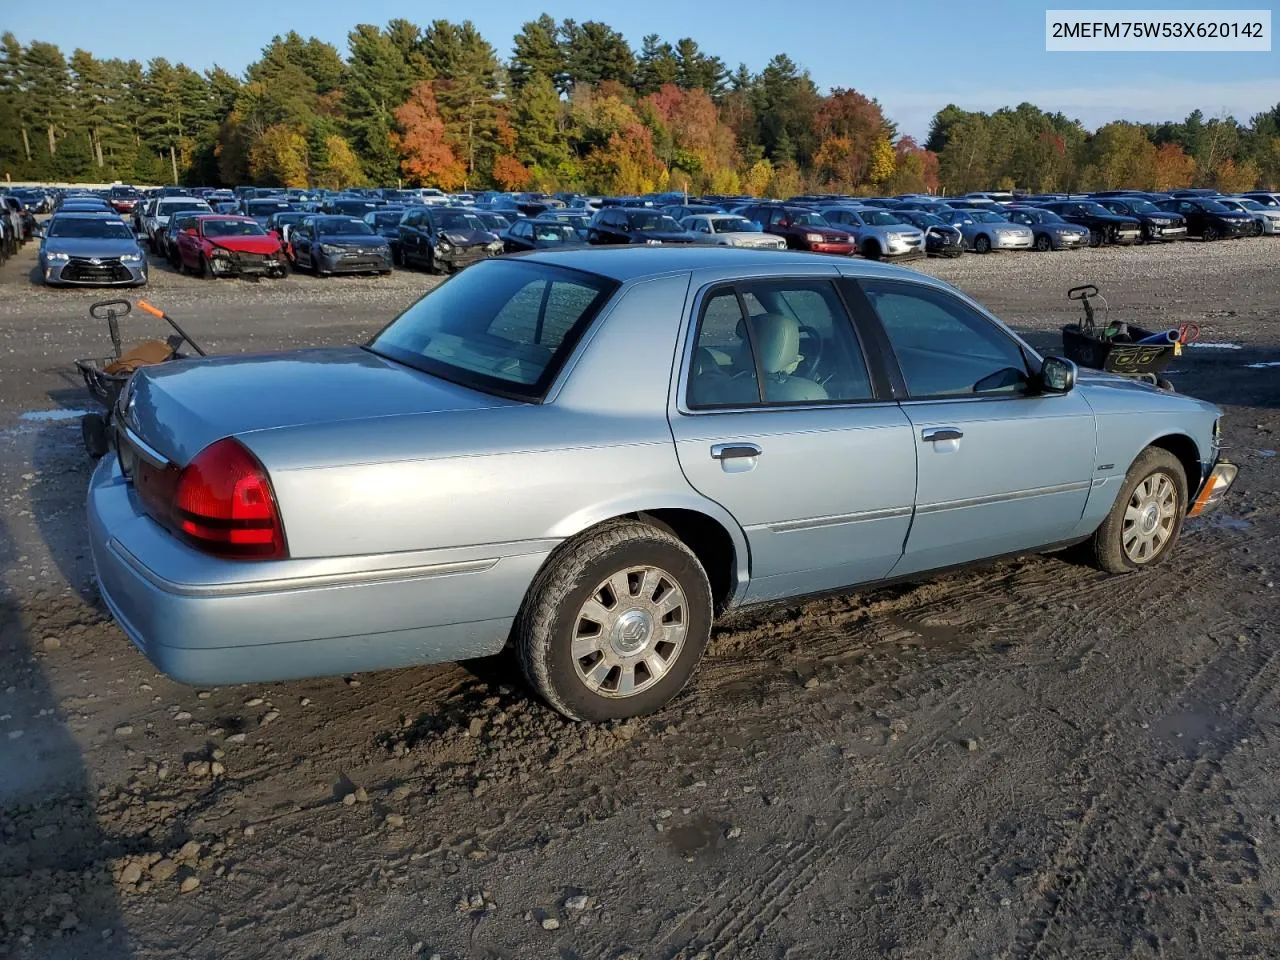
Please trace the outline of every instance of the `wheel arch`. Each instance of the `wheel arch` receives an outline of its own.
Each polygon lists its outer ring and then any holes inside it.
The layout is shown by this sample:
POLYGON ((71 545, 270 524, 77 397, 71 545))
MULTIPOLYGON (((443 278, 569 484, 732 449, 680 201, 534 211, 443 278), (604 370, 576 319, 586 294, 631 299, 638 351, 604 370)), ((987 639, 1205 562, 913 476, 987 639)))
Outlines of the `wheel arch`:
POLYGON ((1174 456, 1183 467, 1186 479, 1189 500, 1195 496, 1200 486, 1202 467, 1202 461, 1197 444, 1190 436, 1180 433, 1169 433, 1152 440, 1147 446, 1165 450, 1174 456))
POLYGON ((744 531, 728 511, 714 502, 692 498, 657 498, 634 504, 610 504, 567 518, 553 533, 564 540, 561 545, 605 523, 620 519, 632 519, 659 527, 683 542, 699 559, 707 573, 716 610, 721 613, 740 602, 749 582, 750 560, 749 547, 744 531))

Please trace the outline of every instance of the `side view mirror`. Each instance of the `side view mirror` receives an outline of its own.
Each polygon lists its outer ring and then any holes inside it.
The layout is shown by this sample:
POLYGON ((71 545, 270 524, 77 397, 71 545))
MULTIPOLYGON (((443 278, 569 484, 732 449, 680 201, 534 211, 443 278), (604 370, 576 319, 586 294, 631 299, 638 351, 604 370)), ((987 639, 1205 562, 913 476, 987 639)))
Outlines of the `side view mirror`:
POLYGON ((1064 358, 1051 356, 1044 358, 1040 373, 1040 384, 1042 392, 1053 394, 1064 394, 1069 392, 1075 387, 1078 369, 1075 363, 1064 358))

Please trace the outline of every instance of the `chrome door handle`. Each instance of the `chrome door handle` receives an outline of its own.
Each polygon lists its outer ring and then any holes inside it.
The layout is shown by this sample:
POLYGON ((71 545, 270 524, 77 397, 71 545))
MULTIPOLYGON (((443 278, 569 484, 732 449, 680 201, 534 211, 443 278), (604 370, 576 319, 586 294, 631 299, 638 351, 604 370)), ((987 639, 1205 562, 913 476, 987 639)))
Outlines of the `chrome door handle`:
POLYGON ((762 453, 761 447, 752 443, 721 443, 712 445, 710 449, 711 458, 722 460, 759 457, 762 453))
POLYGON ((933 442, 953 440, 958 440, 963 437, 963 433, 959 429, 952 427, 939 427, 922 430, 922 440, 928 442, 933 442))

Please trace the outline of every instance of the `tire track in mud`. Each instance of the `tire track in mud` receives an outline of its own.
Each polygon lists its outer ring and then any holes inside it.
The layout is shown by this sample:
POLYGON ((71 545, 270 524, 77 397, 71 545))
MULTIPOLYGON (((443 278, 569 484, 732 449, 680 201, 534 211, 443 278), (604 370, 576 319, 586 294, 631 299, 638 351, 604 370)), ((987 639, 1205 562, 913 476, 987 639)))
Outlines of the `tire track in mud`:
MULTIPOLYGON (((1158 769, 1111 779, 1107 787, 1087 797, 1085 814, 1060 842, 1049 868, 1041 872, 1041 904, 1023 924, 1008 955, 1016 960, 1035 960, 1053 949, 1055 937, 1073 935, 1064 929, 1066 918, 1076 911, 1094 910, 1104 914, 1092 923, 1071 924, 1071 931, 1105 928, 1116 912, 1126 915, 1131 927, 1115 934, 1132 937, 1136 930, 1133 902, 1134 882, 1159 844, 1172 812, 1189 797, 1203 795, 1233 744, 1229 736, 1217 737, 1172 779, 1158 769), (1141 808, 1155 808, 1139 828, 1126 827, 1126 814, 1141 808), (1112 848, 1101 861, 1096 855, 1102 843, 1111 842, 1112 848), (1151 797, 1153 784, 1159 784, 1160 800, 1151 797), (1106 893, 1094 893, 1105 884, 1106 893)), ((1275 640, 1269 652, 1256 653, 1229 646, 1202 663, 1183 686, 1179 700, 1229 704, 1228 717, 1241 729, 1252 729, 1257 711, 1269 698, 1276 699, 1280 645, 1275 640)), ((1058 949, 1080 950, 1081 946, 1070 939, 1058 949)), ((1105 943, 1114 950, 1114 939, 1105 943)))

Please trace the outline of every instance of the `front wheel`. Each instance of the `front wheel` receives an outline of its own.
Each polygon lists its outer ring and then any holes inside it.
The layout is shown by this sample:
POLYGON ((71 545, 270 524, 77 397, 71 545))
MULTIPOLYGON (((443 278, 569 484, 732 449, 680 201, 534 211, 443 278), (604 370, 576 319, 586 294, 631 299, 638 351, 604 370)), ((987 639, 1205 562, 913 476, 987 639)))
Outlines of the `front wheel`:
POLYGON ((1052 248, 1052 242, 1048 234, 1042 233, 1036 236, 1034 247, 1038 252, 1049 252, 1052 248))
POLYGON ((1092 549, 1095 561, 1100 568, 1111 573, 1124 573, 1147 568, 1163 560, 1172 550, 1180 533, 1188 502, 1188 483, 1182 465, 1172 454, 1161 448, 1149 447, 1136 459, 1126 475, 1125 482, 1109 514, 1093 536, 1092 549))
POLYGON ((1205 241, 1213 241, 1218 239, 1219 234, 1217 228, 1210 225, 1206 225, 1202 233, 1202 239, 1205 241))
POLYGON ((696 671, 708 639, 712 617, 712 597, 706 573, 696 556, 673 534, 637 521, 621 520, 604 524, 560 546, 536 578, 517 618, 514 635, 523 669, 532 686, 555 710, 575 720, 604 721, 651 713, 661 708, 681 691, 696 671))
POLYGON ((974 239, 974 248, 977 253, 982 254, 990 253, 991 247, 991 240, 985 235, 980 235, 974 239))
POLYGON ((880 260, 882 255, 880 246, 875 240, 869 240, 862 245, 861 251, 864 258, 872 260, 880 260))
POLYGON ((1098 230, 1090 229, 1088 243, 1090 247, 1095 248, 1100 247, 1103 241, 1102 233, 1098 230))

